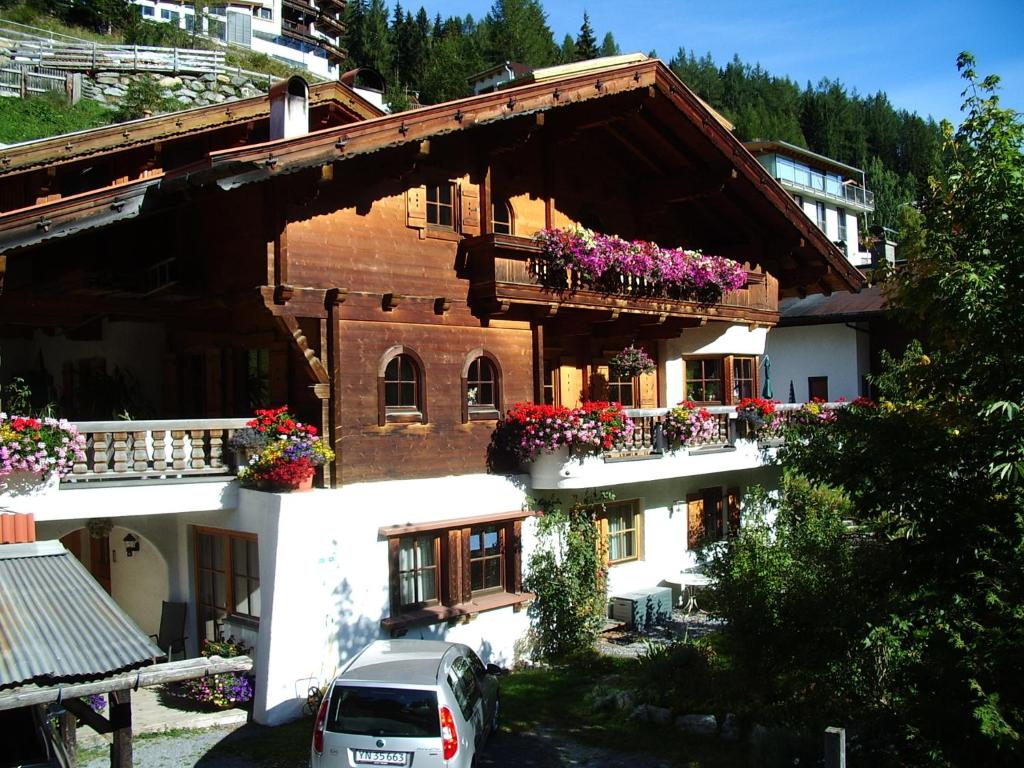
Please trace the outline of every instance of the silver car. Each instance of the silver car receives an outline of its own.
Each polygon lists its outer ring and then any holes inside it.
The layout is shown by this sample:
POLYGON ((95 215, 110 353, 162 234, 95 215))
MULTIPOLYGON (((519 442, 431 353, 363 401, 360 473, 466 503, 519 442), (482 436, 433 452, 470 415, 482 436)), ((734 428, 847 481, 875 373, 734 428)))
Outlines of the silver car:
POLYGON ((485 667, 473 649, 461 644, 422 640, 379 640, 363 649, 328 687, 315 720, 310 768, 356 768, 362 766, 406 766, 410 768, 469 768, 475 764, 476 755, 497 725, 499 708, 497 675, 501 670, 493 664, 485 667))

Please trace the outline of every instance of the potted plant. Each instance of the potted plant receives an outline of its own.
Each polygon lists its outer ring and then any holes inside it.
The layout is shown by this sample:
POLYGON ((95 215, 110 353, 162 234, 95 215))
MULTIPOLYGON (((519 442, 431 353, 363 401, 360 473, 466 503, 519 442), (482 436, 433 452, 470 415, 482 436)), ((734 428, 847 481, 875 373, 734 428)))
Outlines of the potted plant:
POLYGON ((33 494, 57 486, 59 480, 72 472, 75 462, 85 462, 85 438, 77 431, 76 427, 65 420, 48 417, 39 418, 19 416, 9 417, 5 414, 0 414, 0 479, 4 484, 6 494, 11 495, 33 494))
POLYGON ((711 441, 717 436, 719 427, 718 420, 705 408, 700 407, 688 400, 680 403, 666 414, 663 424, 664 434, 671 450, 711 441))
POLYGON ((623 377, 633 377, 650 373, 655 370, 656 364, 652 357, 643 349, 631 344, 611 357, 609 361, 609 368, 613 374, 623 377))
POLYGON ((751 398, 744 398, 736 405, 737 419, 742 429, 741 436, 754 439, 764 439, 780 426, 775 407, 779 401, 756 397, 751 398))
POLYGON ((252 427, 247 426, 235 431, 229 439, 227 445, 230 452, 230 464, 235 471, 248 465, 251 458, 255 457, 267 445, 267 437, 265 433, 261 433, 252 427))
POLYGON ((620 404, 605 402, 585 402, 578 408, 571 409, 561 406, 527 403, 515 403, 498 424, 492 437, 492 448, 522 464, 530 463, 542 454, 551 454, 562 449, 568 454, 578 457, 597 454, 624 445, 632 434, 634 426, 620 404))
POLYGON ((255 432, 254 442, 261 436, 266 443, 237 474, 242 486, 274 491, 299 491, 311 489, 315 469, 334 458, 334 453, 320 438, 315 427, 297 421, 288 411, 286 405, 276 409, 256 411, 256 417, 246 425, 255 432))

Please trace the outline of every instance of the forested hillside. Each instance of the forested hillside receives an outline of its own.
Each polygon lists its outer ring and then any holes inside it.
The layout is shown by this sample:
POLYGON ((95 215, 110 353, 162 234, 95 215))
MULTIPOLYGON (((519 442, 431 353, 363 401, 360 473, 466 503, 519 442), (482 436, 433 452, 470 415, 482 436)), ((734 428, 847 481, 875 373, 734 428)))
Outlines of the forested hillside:
MULTIPOLYGON (((934 165, 941 135, 936 123, 905 109, 896 109, 882 91, 865 97, 824 76, 820 83, 801 86, 787 77, 776 76, 737 57, 722 67, 708 55, 700 56, 682 46, 668 63, 681 79, 734 123, 740 140, 781 139, 866 170, 868 187, 876 193, 876 214, 869 223, 896 227, 899 207, 918 198, 934 165)), ((383 73, 389 86, 388 99, 394 108, 406 108, 415 100, 427 105, 468 94, 468 76, 506 60, 538 67, 620 53, 612 29, 599 38, 585 13, 576 36, 567 34, 559 45, 540 0, 495 0, 482 18, 431 16, 424 6, 415 11, 403 7, 398 0, 392 9, 384 0, 348 0, 346 44, 351 66, 370 66, 383 73)))

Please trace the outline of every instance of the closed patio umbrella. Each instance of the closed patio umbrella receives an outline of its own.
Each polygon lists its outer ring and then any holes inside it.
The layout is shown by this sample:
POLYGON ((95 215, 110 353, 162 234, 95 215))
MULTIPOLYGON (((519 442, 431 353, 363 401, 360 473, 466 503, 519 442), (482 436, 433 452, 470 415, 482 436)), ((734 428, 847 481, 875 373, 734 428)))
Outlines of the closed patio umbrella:
POLYGON ((772 399, 774 396, 771 379, 771 361, 769 355, 764 355, 762 363, 764 372, 761 396, 766 399, 772 399))

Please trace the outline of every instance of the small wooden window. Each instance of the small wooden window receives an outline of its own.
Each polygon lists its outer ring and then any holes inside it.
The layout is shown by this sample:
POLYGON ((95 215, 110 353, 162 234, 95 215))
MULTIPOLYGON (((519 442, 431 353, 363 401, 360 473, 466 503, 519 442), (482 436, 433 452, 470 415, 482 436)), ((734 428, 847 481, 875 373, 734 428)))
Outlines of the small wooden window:
POLYGON ((399 345, 388 350, 382 358, 378 371, 378 416, 380 425, 391 422, 426 422, 426 409, 424 399, 424 386, 423 365, 419 356, 409 348, 399 345))
POLYGON ((401 609, 411 609, 438 603, 439 597, 439 558, 440 541, 438 535, 426 534, 399 539, 397 568, 401 609))
POLYGON ((732 362, 732 402, 737 402, 741 399, 755 397, 757 393, 756 388, 756 359, 752 357, 733 357, 732 362))
POLYGON ((699 358, 686 360, 686 397, 690 400, 703 403, 721 403, 723 395, 722 377, 723 367, 721 358, 699 358))
POLYGON ((450 182, 445 182, 438 184, 431 184, 426 186, 426 215, 427 225, 447 229, 454 229, 454 185, 450 182))
POLYGON ((495 234, 502 234, 511 235, 513 232, 513 219, 512 210, 508 200, 503 199, 494 201, 492 208, 492 229, 495 234))
POLYGON ((630 408, 635 407, 636 403, 635 391, 636 389, 636 378, 628 375, 621 375, 610 371, 609 378, 607 386, 608 390, 608 400, 612 402, 617 402, 626 408, 630 408))
POLYGON ((464 422, 476 419, 496 419, 500 415, 501 405, 501 370, 495 357, 479 348, 470 352, 463 369, 462 382, 463 418, 464 422))
POLYGON ((639 508, 639 501, 634 500, 607 504, 604 512, 599 519, 601 534, 609 565, 613 565, 642 559, 642 513, 639 508))
POLYGON ((504 591, 504 525, 488 525, 470 528, 469 547, 469 558, 471 582, 471 591, 473 595, 504 591))

